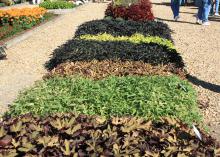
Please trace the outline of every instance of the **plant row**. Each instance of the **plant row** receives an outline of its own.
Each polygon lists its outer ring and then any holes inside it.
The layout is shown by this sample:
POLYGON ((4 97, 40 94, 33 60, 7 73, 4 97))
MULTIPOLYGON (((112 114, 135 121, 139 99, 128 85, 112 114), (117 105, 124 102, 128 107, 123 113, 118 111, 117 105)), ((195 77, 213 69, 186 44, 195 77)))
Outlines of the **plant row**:
POLYGON ((8 118, 1 122, 0 133, 0 145, 0 153, 4 156, 8 156, 12 157, 19 156, 35 156, 37 155, 50 157, 59 156, 77 156, 81 157, 88 156, 146 156, 150 157, 161 156, 192 156, 194 157, 203 155, 206 156, 218 156, 220 152, 218 143, 212 138, 201 132, 204 140, 200 141, 187 125, 183 124, 178 120, 171 118, 162 118, 158 121, 148 121, 142 118, 122 117, 113 117, 109 119, 106 119, 102 117, 71 114, 56 114, 56 115, 40 118, 36 116, 26 115, 15 118, 8 118))
POLYGON ((116 77, 109 77, 105 79, 95 81, 88 79, 74 76, 76 77, 54 77, 41 82, 34 87, 26 91, 22 94, 19 97, 13 104, 10 109, 10 115, 18 115, 27 113, 31 111, 33 113, 39 115, 47 115, 51 113, 62 112, 74 112, 92 115, 100 115, 105 117, 130 115, 134 116, 145 117, 149 119, 157 119, 161 116, 171 116, 182 120, 188 123, 199 122, 200 118, 198 111, 195 91, 189 83, 176 77, 172 76, 167 77, 165 76, 147 76, 140 77, 136 76, 116 77))
POLYGON ((182 69, 177 69, 174 65, 170 64, 166 65, 162 65, 154 66, 150 64, 142 62, 143 61, 125 61, 125 62, 118 60, 113 61, 111 60, 105 60, 101 61, 95 60, 91 60, 93 61, 84 61, 68 62, 60 64, 46 75, 45 78, 48 78, 56 76, 65 76, 78 75, 82 76, 96 80, 102 79, 108 77, 112 75, 115 76, 122 76, 133 75, 144 76, 151 75, 170 76, 174 74, 178 75, 180 78, 185 79, 186 77, 186 71, 182 69))
POLYGON ((183 68, 184 64, 181 56, 177 52, 172 43, 168 40, 157 37, 145 37, 142 35, 135 35, 131 37, 119 37, 119 38, 103 34, 105 35, 89 36, 84 36, 80 38, 74 38, 55 50, 51 59, 47 64, 47 68, 51 70, 60 64, 69 61, 90 61, 95 59, 100 61, 103 60, 117 60, 119 59, 123 61, 129 60, 132 61, 141 61, 155 65, 163 64, 166 65, 172 63, 178 68, 183 68))
POLYGON ((121 2, 117 3, 113 2, 109 4, 105 12, 105 16, 115 18, 121 18, 127 20, 139 21, 154 20, 154 16, 151 9, 152 7, 151 2, 148 0, 140 0, 136 2, 129 5, 129 4, 128 0, 124 6, 121 2))
POLYGON ((137 21, 128 20, 110 19, 102 19, 100 20, 95 20, 87 22, 79 26, 75 34, 75 37, 79 37, 82 35, 88 35, 86 34, 94 35, 101 34, 105 33, 110 34, 113 36, 132 36, 132 35, 137 33, 141 34, 145 36, 156 36, 167 39, 172 41, 171 35, 171 31, 167 24, 161 22, 155 21, 141 21, 143 22, 137 21))

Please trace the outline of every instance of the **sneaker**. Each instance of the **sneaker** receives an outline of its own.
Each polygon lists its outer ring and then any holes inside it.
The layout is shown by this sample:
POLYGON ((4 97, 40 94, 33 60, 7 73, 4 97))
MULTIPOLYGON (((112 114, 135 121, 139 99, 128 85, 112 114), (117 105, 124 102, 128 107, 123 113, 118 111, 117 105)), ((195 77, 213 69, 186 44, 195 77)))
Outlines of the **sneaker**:
POLYGON ((180 16, 176 16, 175 18, 174 16, 174 21, 179 21, 177 20, 181 17, 180 16))
POLYGON ((196 23, 202 25, 203 23, 201 22, 203 21, 198 19, 197 18, 196 23))
POLYGON ((202 25, 205 26, 209 26, 210 24, 210 22, 203 22, 202 25))
POLYGON ((214 15, 216 16, 220 16, 219 13, 215 13, 214 15))

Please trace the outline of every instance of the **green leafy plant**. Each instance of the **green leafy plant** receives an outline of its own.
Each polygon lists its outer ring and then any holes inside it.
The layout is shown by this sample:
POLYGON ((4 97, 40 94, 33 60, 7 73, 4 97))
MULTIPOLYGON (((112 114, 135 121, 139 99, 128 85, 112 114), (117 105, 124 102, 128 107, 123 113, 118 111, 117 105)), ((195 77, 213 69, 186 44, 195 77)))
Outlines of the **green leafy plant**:
POLYGON ((167 77, 158 76, 146 77, 126 76, 128 77, 110 77, 102 80, 96 81, 79 77, 64 77, 66 78, 58 77, 52 78, 39 83, 34 87, 23 92, 11 106, 9 112, 10 115, 18 115, 30 112, 41 115, 47 115, 56 112, 70 112, 74 111, 80 113, 92 115, 94 114, 108 117, 114 115, 122 116, 123 115, 130 115, 149 118, 150 119, 157 119, 162 116, 171 116, 179 118, 185 122, 190 123, 194 121, 198 122, 200 118, 197 105, 196 92, 188 82, 173 76, 167 77))
POLYGON ((2 122, 0 122, 1 127, 0 132, 4 132, 0 138, 0 156, 5 156, 9 157, 22 156, 73 156, 146 156, 150 157, 161 156, 211 156, 209 157, 219 156, 220 152, 220 145, 215 139, 206 134, 203 130, 199 129, 199 130, 202 135, 202 140, 198 139, 193 131, 193 129, 180 121, 176 119, 165 117, 157 121, 146 120, 142 118, 126 117, 112 117, 108 119, 102 117, 96 116, 78 115, 70 113, 66 113, 64 114, 56 114, 42 118, 30 115, 23 115, 15 118, 5 117, 2 122), (21 121, 24 134, 14 133, 9 128, 21 121), (57 125, 58 121, 61 125, 57 125), (35 128, 44 128, 42 129, 37 129, 35 128))
POLYGON ((63 1, 51 1, 53 2, 49 1, 46 1, 42 3, 38 6, 45 8, 46 9, 70 9, 76 7, 76 5, 71 2, 63 1))
POLYGON ((130 20, 125 20, 107 19, 103 19, 99 20, 95 20, 84 23, 78 27, 77 31, 75 33, 75 37, 80 37, 81 35, 85 35, 89 34, 93 35, 106 33, 115 36, 131 36, 136 33, 143 34, 141 35, 148 36, 156 36, 167 39, 172 41, 171 34, 171 30, 168 25, 162 22, 154 21, 148 21, 138 22, 130 20))

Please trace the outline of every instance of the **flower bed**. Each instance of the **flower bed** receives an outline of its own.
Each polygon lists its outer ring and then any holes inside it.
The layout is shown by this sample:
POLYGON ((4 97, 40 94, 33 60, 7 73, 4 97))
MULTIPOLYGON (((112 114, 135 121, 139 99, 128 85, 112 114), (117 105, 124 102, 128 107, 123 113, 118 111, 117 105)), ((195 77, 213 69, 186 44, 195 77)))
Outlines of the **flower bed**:
POLYGON ((202 132, 203 141, 200 141, 189 127, 177 120, 169 118, 164 118, 159 121, 145 121, 147 120, 128 117, 114 117, 107 120, 103 117, 80 115, 68 114, 62 115, 59 114, 43 118, 35 117, 28 115, 20 116, 16 118, 8 118, 3 121, 0 128, 1 132, 0 137, 0 153, 4 156, 23 156, 24 154, 27 156, 95 156, 176 156, 200 156, 201 154, 205 154, 205 156, 217 156, 217 149, 219 145, 214 139, 202 132))
POLYGON ((171 34, 171 30, 168 26, 167 24, 160 22, 152 21, 148 21, 138 22, 130 20, 126 21, 127 20, 116 20, 112 19, 112 20, 107 19, 104 19, 100 20, 95 20, 87 22, 79 26, 75 34, 75 37, 80 37, 81 35, 85 35, 89 34, 94 35, 106 33, 110 34, 116 37, 117 36, 131 36, 136 33, 143 34, 141 35, 148 36, 156 36, 167 39, 172 41, 171 34))
POLYGON ((145 37, 142 35, 135 35, 131 37, 114 37, 109 35, 103 34, 105 35, 89 36, 82 36, 81 39, 74 39, 69 41, 65 44, 59 48, 55 50, 51 59, 47 64, 47 69, 52 69, 59 64, 69 61, 87 61, 95 59, 98 60, 103 60, 110 59, 108 60, 122 59, 120 60, 142 61, 155 65, 164 64, 164 65, 172 63, 177 67, 183 68, 184 64, 181 57, 176 51, 171 41, 157 37, 145 37))
POLYGON ((27 8, 17 9, 1 10, 0 13, 0 40, 3 40, 9 37, 11 37, 19 33, 25 31, 23 30, 29 29, 37 25, 38 25, 44 21, 46 21, 51 19, 56 16, 55 15, 50 13, 46 13, 46 11, 44 8, 40 8, 36 7, 37 8, 27 8))

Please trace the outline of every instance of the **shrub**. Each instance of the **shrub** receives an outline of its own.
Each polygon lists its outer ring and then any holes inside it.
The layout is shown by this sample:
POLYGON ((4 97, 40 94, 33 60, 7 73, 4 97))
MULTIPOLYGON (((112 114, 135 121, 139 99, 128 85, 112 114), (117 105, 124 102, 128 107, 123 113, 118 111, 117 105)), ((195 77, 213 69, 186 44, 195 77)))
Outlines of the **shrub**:
POLYGON ((41 115, 47 115, 56 112, 70 112, 74 111, 85 114, 94 115, 94 114, 108 117, 115 115, 115 116, 130 115, 149 118, 150 119, 157 119, 162 116, 171 116, 176 117, 188 123, 195 121, 199 121, 199 117, 196 99, 196 92, 188 82, 181 80, 177 77, 172 76, 168 77, 160 77, 156 76, 148 77, 142 77, 129 76, 125 77, 111 77, 101 80, 95 81, 79 77, 69 77, 63 78, 57 77, 49 79, 37 84, 36 86, 22 93, 10 108, 10 115, 18 115, 30 112, 41 115))
MULTIPOLYGON (((51 70, 59 64, 69 61, 90 61, 95 59, 100 61, 103 60, 114 60, 119 59, 123 61, 127 60, 134 61, 141 61, 155 65, 163 64, 165 65, 173 63, 177 67, 181 68, 185 66, 180 55, 175 50, 173 45, 170 41, 156 37, 144 37, 140 35, 135 35, 130 38, 126 37, 115 37, 115 42, 113 37, 106 35, 98 35, 96 40, 90 40, 74 39, 69 41, 65 44, 54 51, 51 59, 47 62, 46 67, 51 70), (105 39, 106 41, 101 41, 105 39), (109 42, 108 40, 113 40, 109 42)), ((85 36, 81 38, 90 38, 89 36, 85 36)), ((91 36, 92 39, 96 38, 95 36, 91 36)))
POLYGON ((109 16, 115 18, 122 18, 126 20, 142 21, 149 20, 154 20, 154 17, 151 9, 152 7, 152 6, 149 0, 139 0, 139 2, 138 3, 134 3, 127 7, 122 5, 116 6, 112 3, 109 4, 105 12, 105 16, 109 16))
POLYGON ((59 114, 43 118, 35 117, 28 115, 20 116, 16 118, 7 118, 1 123, 0 146, 0 153, 4 156, 53 156, 136 156, 207 156, 218 156, 219 143, 211 137, 207 135, 201 130, 203 140, 201 141, 196 137, 191 128, 177 120, 169 118, 164 118, 159 121, 147 121, 143 119, 139 119, 130 117, 113 117, 110 119, 106 119, 102 117, 68 114, 62 115, 59 114))
POLYGON ((76 5, 71 2, 63 1, 57 1, 49 2, 51 1, 46 1, 42 3, 38 6, 48 9, 67 9, 74 8, 76 5))
POLYGON ((44 8, 34 7, 36 8, 20 8, 22 9, 14 8, 6 10, 0 10, 0 26, 9 25, 7 24, 14 26, 14 25, 18 25, 24 28, 29 28, 35 25, 42 20, 44 15, 45 15, 46 11, 44 8))
POLYGON ((168 65, 164 66, 166 65, 153 66, 149 64, 141 62, 142 61, 129 61, 123 62, 118 60, 116 61, 112 61, 108 60, 100 61, 94 60, 90 62, 85 61, 85 62, 70 62, 64 63, 59 65, 48 74, 44 77, 47 78, 57 76, 62 76, 79 75, 94 79, 101 79, 112 75, 117 76, 137 75, 141 76, 146 75, 163 75, 168 76, 173 74, 177 74, 179 76, 184 79, 186 77, 186 73, 183 69, 175 68, 172 64, 168 65))
POLYGON ((153 21, 147 21, 139 22, 128 20, 129 21, 123 20, 113 20, 103 19, 101 20, 95 20, 87 22, 81 25, 80 25, 75 34, 75 37, 78 37, 82 35, 91 34, 93 35, 106 33, 110 34, 114 36, 131 36, 136 33, 143 34, 141 35, 148 36, 156 36, 167 39, 172 41, 171 35, 171 31, 167 24, 161 22, 153 21))

